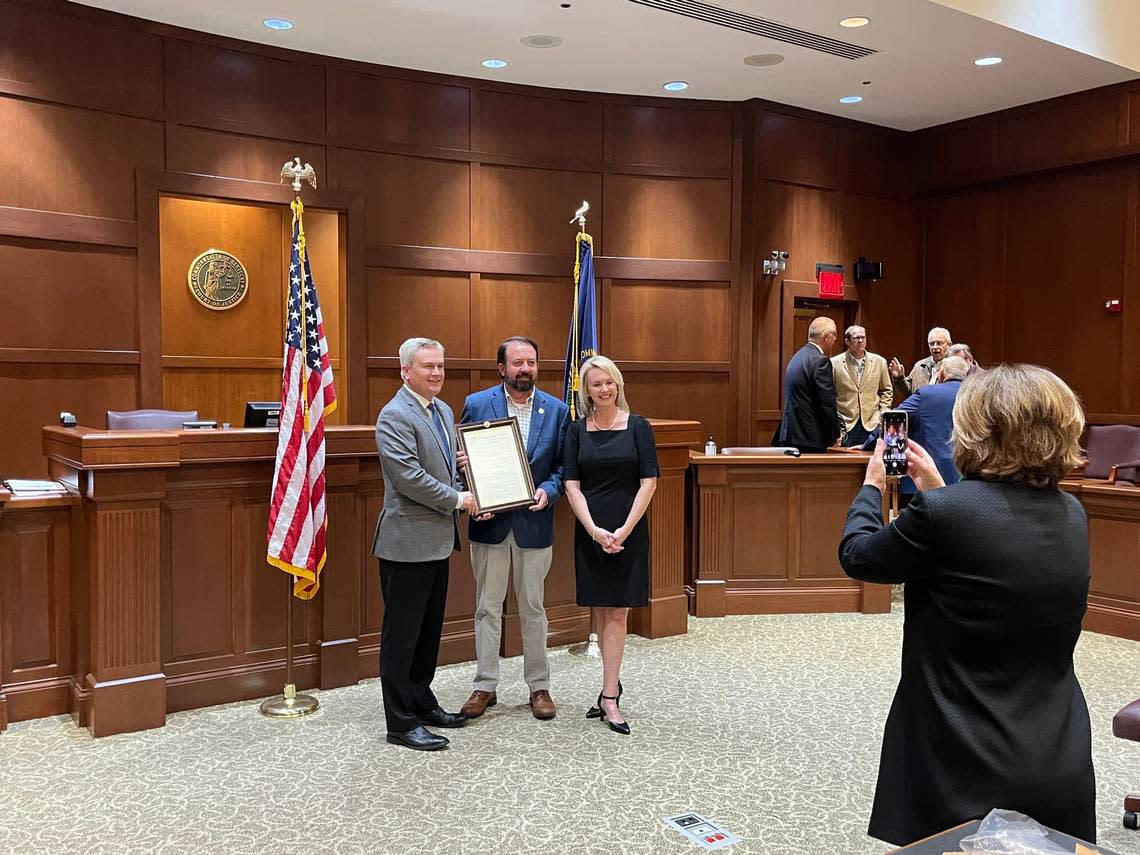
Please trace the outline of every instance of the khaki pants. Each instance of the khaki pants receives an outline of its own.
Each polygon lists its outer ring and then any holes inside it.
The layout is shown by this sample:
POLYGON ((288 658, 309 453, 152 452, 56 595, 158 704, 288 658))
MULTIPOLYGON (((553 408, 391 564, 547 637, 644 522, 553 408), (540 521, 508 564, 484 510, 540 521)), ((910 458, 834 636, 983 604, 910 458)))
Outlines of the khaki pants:
POLYGON ((525 549, 516 544, 512 531, 501 544, 469 543, 476 588, 475 637, 477 660, 474 689, 495 692, 499 678, 499 655, 502 625, 502 614, 508 579, 513 567, 514 587, 518 603, 524 655, 524 679, 531 692, 549 689, 549 667, 546 648, 548 624, 544 606, 544 581, 552 562, 552 547, 525 549))

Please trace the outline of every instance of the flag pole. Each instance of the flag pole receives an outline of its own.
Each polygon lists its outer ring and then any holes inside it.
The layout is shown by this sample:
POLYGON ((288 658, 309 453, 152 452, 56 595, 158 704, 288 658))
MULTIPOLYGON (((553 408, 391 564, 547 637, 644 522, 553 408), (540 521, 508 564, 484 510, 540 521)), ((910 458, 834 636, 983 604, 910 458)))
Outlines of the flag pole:
MULTIPOLYGON (((588 637, 586 641, 573 644, 568 647, 570 655, 601 658, 601 648, 598 640, 595 611, 591 607, 588 637)), ((580 235, 586 233, 586 216, 590 207, 588 201, 584 200, 572 217, 570 224, 578 223, 580 235)), ((578 331, 578 282, 574 281, 574 301, 572 327, 574 338, 572 351, 576 356, 579 350, 577 337, 578 331)), ((576 372, 571 373, 572 406, 576 406, 579 391, 576 372)), ((581 252, 581 237, 576 240, 576 250, 575 269, 579 261, 581 252)))
MULTIPOLYGON (((297 693, 294 676, 293 625, 293 604, 296 576, 288 576, 287 581, 286 628, 285 648, 286 652, 285 681, 282 694, 264 700, 259 707, 261 714, 274 718, 296 718, 308 715, 318 710, 319 702, 311 695, 297 693)), ((300 197, 302 178, 307 180, 316 188, 316 177, 312 167, 307 164, 302 168, 299 156, 292 165, 287 161, 281 171, 281 183, 291 180, 295 196, 293 205, 294 217, 299 219, 303 210, 300 197)), ((305 275, 303 227, 300 227, 299 241, 301 245, 302 261, 300 273, 303 280, 305 275)), ((300 323, 304 324, 305 313, 302 306, 300 323)), ((304 295, 303 281, 300 294, 304 295)), ((302 384, 306 381, 302 371, 302 384)), ((302 342, 306 338, 302 331, 302 342)))

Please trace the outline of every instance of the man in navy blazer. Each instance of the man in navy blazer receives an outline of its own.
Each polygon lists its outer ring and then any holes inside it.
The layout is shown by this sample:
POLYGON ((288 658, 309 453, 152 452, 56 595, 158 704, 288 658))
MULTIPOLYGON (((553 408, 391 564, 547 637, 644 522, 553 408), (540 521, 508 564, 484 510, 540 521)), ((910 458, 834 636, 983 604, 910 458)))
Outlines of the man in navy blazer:
MULTIPOLYGON (((953 427, 952 414, 959 389, 970 367, 962 357, 947 357, 942 359, 936 371, 935 383, 921 387, 898 407, 908 413, 908 436, 923 447, 932 457, 946 485, 956 484, 960 479, 960 475, 954 465, 950 439, 953 427)), ((911 478, 905 478, 900 485, 900 494, 912 494, 917 491, 911 478)))
MULTIPOLYGON (((953 426, 953 408, 963 380, 967 377, 970 366, 962 357, 948 356, 941 360, 935 370, 935 381, 932 385, 921 386, 897 408, 908 413, 908 437, 923 447, 933 459, 946 485, 958 483, 960 474, 954 466, 952 448, 950 442, 953 426)), ((917 491, 913 482, 908 476, 900 481, 899 489, 900 495, 912 495, 917 491)), ((874 449, 877 432, 864 444, 863 449, 874 449)))
POLYGON ((525 680, 529 688, 532 713, 538 719, 552 719, 557 711, 550 694, 550 673, 546 650, 548 624, 544 603, 544 581, 551 565, 553 537, 553 504, 562 494, 562 450, 568 423, 568 407, 564 402, 537 389, 538 347, 532 339, 517 336, 506 339, 498 349, 497 366, 504 383, 467 396, 460 419, 463 424, 514 417, 518 420, 536 490, 534 506, 497 515, 489 521, 469 520, 469 545, 476 586, 475 638, 477 661, 473 692, 462 709, 468 718, 477 718, 496 703, 503 604, 512 567, 522 633, 525 680))

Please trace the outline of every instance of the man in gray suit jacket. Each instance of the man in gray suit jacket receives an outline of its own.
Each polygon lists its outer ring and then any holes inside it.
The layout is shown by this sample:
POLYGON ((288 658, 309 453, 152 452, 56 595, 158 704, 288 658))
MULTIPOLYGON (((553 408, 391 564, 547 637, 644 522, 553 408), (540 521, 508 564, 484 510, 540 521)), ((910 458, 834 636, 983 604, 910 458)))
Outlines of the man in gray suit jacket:
POLYGON ((427 730, 424 726, 459 727, 467 723, 464 715, 444 712, 431 690, 443 625, 451 551, 458 549, 457 511, 474 509, 473 496, 458 487, 454 420, 451 408, 437 397, 444 383, 444 348, 438 341, 413 337, 400 346, 400 369, 404 384, 379 415, 376 426, 376 439, 384 480, 384 500, 374 539, 373 553, 379 560, 382 594, 385 607, 381 634, 380 675, 389 742, 419 750, 435 750, 447 747, 449 740, 427 730))

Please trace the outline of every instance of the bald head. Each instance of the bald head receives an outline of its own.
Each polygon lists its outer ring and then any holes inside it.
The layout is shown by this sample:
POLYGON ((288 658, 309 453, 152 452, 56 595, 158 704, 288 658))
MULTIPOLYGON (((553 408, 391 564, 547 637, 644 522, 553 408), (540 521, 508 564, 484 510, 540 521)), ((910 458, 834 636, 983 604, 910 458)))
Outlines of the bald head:
POLYGON ((837 337, 837 329, 834 321, 827 317, 821 316, 815 318, 810 324, 808 332, 808 340, 821 348, 826 355, 830 355, 831 349, 837 337))

